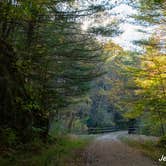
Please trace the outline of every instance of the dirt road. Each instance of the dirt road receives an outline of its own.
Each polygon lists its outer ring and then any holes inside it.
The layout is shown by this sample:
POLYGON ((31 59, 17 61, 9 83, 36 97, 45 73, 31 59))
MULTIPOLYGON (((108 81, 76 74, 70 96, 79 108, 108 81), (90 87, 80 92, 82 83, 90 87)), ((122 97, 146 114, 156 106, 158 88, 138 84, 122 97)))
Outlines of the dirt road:
POLYGON ((83 155, 84 160, 84 164, 81 165, 86 166, 157 166, 157 164, 153 162, 148 158, 144 156, 138 151, 132 148, 121 142, 118 138, 121 134, 122 135, 126 134, 126 132, 116 132, 112 133, 103 135, 97 137, 93 143, 86 149, 83 155))

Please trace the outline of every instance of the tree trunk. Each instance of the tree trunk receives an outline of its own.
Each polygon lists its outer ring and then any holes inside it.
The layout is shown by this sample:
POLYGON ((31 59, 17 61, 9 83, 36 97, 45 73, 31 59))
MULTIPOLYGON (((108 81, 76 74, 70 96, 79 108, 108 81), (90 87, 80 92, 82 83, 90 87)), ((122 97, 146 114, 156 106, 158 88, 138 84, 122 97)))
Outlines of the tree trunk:
POLYGON ((71 112, 69 121, 68 126, 68 131, 71 132, 72 127, 74 119, 75 119, 75 116, 73 112, 72 114, 71 112))

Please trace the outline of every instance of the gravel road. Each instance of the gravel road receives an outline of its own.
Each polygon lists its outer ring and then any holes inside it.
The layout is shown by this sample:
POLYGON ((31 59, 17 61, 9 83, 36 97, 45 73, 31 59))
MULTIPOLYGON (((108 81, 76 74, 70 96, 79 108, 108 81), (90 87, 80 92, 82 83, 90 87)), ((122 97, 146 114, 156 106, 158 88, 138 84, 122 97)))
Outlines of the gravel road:
POLYGON ((94 142, 88 146, 83 154, 83 159, 84 163, 80 165, 83 166, 157 166, 157 164, 153 162, 148 158, 144 156, 137 150, 132 148, 121 142, 118 138, 120 136, 126 134, 126 132, 113 132, 113 133, 101 135, 96 138, 94 142))

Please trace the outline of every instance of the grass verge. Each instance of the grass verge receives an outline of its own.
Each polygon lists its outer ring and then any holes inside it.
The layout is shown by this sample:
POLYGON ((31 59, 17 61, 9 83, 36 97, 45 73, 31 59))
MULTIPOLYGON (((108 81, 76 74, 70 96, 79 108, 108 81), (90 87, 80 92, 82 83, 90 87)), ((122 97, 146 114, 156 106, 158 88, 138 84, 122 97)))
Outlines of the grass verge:
POLYGON ((78 152, 82 151, 89 141, 89 139, 85 138, 80 138, 73 136, 65 136, 57 138, 52 143, 46 144, 43 143, 38 140, 37 141, 30 144, 19 147, 18 146, 15 150, 11 149, 4 149, 1 151, 0 164, 2 166, 71 166, 75 166, 79 160, 81 160, 76 152, 78 152))
POLYGON ((158 142, 153 140, 142 140, 132 139, 132 137, 124 136, 119 138, 121 139, 121 141, 127 144, 132 147, 137 149, 142 153, 148 157, 149 157, 156 163, 161 166, 166 166, 166 162, 159 162, 159 157, 160 159, 162 155, 166 156, 166 149, 164 147, 158 146, 158 142))

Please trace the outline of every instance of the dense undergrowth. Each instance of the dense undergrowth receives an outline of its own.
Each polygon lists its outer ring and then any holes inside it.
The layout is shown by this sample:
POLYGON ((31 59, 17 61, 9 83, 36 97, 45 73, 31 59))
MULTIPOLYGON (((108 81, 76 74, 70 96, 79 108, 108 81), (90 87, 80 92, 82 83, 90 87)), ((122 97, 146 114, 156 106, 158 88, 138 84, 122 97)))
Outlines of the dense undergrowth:
POLYGON ((15 146, 17 147, 9 148, 1 147, 0 161, 0 165, 3 166, 53 166, 60 166, 75 165, 78 161, 76 152, 80 151, 88 144, 89 140, 85 138, 79 138, 75 136, 61 136, 54 138, 50 138, 47 143, 45 143, 39 140, 39 139, 27 144, 22 145, 22 144, 15 146))

